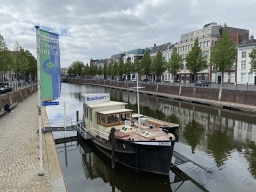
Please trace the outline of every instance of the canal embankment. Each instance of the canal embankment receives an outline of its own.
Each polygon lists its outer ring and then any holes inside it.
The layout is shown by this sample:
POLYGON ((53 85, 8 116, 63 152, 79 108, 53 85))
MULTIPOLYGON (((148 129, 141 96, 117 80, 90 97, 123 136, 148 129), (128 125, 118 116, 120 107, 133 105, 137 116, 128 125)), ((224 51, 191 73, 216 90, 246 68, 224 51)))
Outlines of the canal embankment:
MULTIPOLYGON (((38 97, 36 93, 36 86, 34 86, 17 92, 8 94, 8 99, 11 99, 10 103, 17 102, 21 99, 22 100, 17 107, 13 109, 13 114, 1 116, 0 121, 0 155, 0 191, 43 191, 47 192, 52 191, 67 191, 67 189, 62 171, 62 170, 52 133, 43 134, 42 139, 42 146, 43 150, 42 154, 43 160, 43 176, 38 176, 40 172, 40 160, 39 139, 38 130, 39 126, 38 109, 38 97), (13 94, 13 97, 9 96, 13 94)), ((42 123, 48 120, 45 107, 42 107, 42 123)), ((6 99, 6 94, 0 97, 6 99)))
MULTIPOLYGON (((140 93, 154 96, 167 98, 191 103, 195 103, 204 105, 213 106, 221 108, 240 111, 252 113, 256 113, 256 91, 235 90, 231 90, 220 88, 213 88, 201 87, 203 88, 195 87, 189 87, 177 86, 165 85, 153 84, 139 83, 139 87, 145 88, 139 90, 140 93)), ((113 81, 101 80, 81 79, 68 78, 68 83, 82 84, 95 85, 112 88, 123 90, 125 91, 136 92, 136 89, 131 89, 131 87, 135 87, 138 85, 133 82, 125 82, 113 81)))

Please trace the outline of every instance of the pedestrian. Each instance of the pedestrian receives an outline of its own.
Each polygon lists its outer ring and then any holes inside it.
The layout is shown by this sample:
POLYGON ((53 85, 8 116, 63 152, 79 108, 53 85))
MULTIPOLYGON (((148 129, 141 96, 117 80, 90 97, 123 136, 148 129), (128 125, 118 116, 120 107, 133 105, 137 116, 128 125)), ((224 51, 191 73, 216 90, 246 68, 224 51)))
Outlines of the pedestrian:
POLYGON ((9 114, 14 111, 11 111, 10 107, 7 102, 5 106, 4 105, 4 110, 9 112, 9 114))

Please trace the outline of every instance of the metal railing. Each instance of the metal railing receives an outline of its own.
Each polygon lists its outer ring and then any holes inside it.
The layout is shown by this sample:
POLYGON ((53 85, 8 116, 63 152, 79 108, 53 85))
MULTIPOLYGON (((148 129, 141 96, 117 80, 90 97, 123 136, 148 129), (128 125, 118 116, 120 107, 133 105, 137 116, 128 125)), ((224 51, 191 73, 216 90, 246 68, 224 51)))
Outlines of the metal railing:
POLYGON ((106 140, 109 140, 108 135, 109 137, 109 134, 105 132, 98 130, 94 128, 91 128, 90 131, 92 131, 92 135, 96 136, 100 136, 99 137, 101 140, 102 138, 106 140))
POLYGON ((45 120, 47 119, 42 120, 43 124, 43 127, 45 131, 45 127, 49 126, 52 127, 61 127, 63 126, 65 128, 68 126, 76 125, 77 121, 76 123, 76 119, 71 118, 67 118, 65 121, 65 119, 55 118, 51 118, 49 119, 45 120), (57 123, 57 126, 56 125, 57 123))

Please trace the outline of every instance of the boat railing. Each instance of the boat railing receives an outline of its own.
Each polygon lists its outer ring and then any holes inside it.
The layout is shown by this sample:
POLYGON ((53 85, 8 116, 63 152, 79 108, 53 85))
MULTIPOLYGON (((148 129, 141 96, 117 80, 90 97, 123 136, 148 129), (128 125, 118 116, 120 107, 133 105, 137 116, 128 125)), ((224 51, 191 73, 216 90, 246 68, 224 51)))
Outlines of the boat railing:
POLYGON ((107 133, 94 128, 92 128, 89 130, 93 132, 92 133, 95 137, 99 137, 100 139, 109 140, 108 136, 110 135, 107 133))
POLYGON ((81 123, 77 123, 76 126, 76 130, 78 130, 78 132, 88 132, 88 128, 87 130, 83 125, 82 127, 81 123))

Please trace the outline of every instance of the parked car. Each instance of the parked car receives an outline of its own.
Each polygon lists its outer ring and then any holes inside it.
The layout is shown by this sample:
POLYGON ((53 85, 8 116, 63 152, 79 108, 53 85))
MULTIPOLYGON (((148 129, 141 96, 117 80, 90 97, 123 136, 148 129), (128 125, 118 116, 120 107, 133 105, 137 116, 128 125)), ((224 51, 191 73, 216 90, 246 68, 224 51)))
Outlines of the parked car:
POLYGON ((135 79, 131 79, 131 82, 137 82, 137 80, 135 79))
POLYGON ((145 82, 149 81, 148 80, 147 78, 142 80, 145 82))
POLYGON ((119 81, 125 81, 125 78, 120 78, 119 81))
POLYGON ((161 79, 156 79, 155 82, 161 82, 161 79))
POLYGON ((196 82, 195 85, 196 86, 207 86, 207 88, 210 84, 210 82, 207 82, 203 80, 200 80, 196 82))

